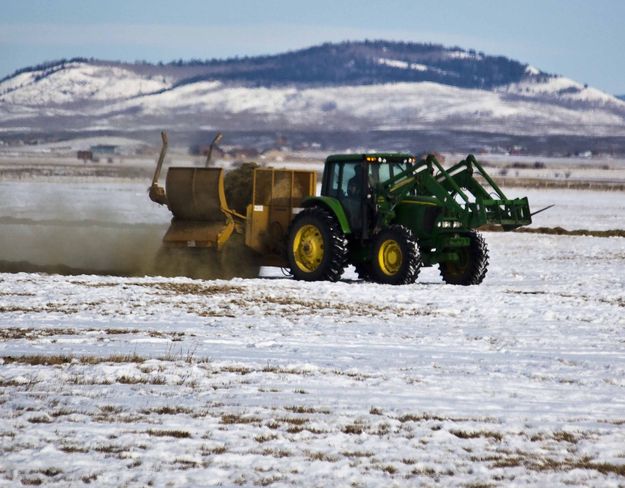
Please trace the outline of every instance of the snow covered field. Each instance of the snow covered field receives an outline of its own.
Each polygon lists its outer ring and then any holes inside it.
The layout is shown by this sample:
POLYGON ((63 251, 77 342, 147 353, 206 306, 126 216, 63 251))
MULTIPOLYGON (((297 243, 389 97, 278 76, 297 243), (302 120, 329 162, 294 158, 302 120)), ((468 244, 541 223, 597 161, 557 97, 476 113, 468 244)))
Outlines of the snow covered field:
MULTIPOLYGON (((414 286, 394 287, 358 282, 350 271, 337 284, 295 282, 269 270, 258 280, 204 281, 176 278, 0 274, 0 486, 43 484, 47 486, 269 486, 623 486, 625 482, 625 239, 484 233, 491 250, 491 267, 484 283, 476 287, 444 286, 435 269, 425 269, 414 286)), ((537 225, 561 225, 567 228, 624 228, 624 194, 542 189, 529 195, 534 208, 553 202, 558 206, 537 216, 537 225)), ((147 202, 143 184, 114 185, 115 204, 103 211, 104 193, 60 183, 54 189, 64 210, 65 194, 74 196, 74 210, 65 220, 161 225, 169 213, 147 202)), ((19 233, 29 226, 72 228, 51 210, 45 214, 18 183, 1 183, 0 194, 3 224, 0 251, 8 252, 6 230, 19 233)))

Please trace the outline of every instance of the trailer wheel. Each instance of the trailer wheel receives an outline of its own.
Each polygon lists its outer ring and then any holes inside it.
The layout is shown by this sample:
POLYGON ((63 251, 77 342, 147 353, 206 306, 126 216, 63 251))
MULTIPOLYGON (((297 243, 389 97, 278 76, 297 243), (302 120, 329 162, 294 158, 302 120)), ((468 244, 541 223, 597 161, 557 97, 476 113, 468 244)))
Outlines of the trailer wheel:
POLYGON ((422 260, 417 242, 410 230, 403 225, 392 225, 377 234, 373 242, 373 254, 371 262, 371 276, 374 281, 385 284, 401 285, 414 283, 418 276, 422 264, 422 260))
POLYGON ((345 268, 347 259, 347 241, 335 218, 327 211, 320 207, 313 207, 301 211, 292 222, 289 231, 289 237, 287 255, 290 271, 297 280, 316 281, 320 280, 335 281, 339 280, 345 268))
POLYGON ((477 285, 482 282, 487 272, 489 261, 488 248, 485 241, 481 235, 474 231, 461 234, 469 238, 470 242, 469 246, 458 250, 459 258, 458 262, 443 262, 439 264, 440 272, 444 281, 449 284, 468 286, 469 285, 477 285))

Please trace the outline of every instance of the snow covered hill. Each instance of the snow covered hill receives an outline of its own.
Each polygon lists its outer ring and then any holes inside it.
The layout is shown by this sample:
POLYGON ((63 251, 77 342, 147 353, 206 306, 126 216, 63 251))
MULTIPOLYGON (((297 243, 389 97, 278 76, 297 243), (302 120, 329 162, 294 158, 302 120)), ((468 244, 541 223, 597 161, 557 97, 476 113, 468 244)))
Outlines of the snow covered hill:
POLYGON ((625 101, 564 77, 549 75, 529 65, 456 48, 396 43, 347 43, 338 45, 326 45, 283 55, 234 60, 156 65, 115 63, 89 60, 75 60, 26 69, 0 82, 0 130, 12 132, 22 130, 44 131, 48 129, 121 131, 168 127, 183 131, 211 128, 230 130, 370 130, 443 129, 527 135, 564 134, 588 136, 625 135, 625 101))

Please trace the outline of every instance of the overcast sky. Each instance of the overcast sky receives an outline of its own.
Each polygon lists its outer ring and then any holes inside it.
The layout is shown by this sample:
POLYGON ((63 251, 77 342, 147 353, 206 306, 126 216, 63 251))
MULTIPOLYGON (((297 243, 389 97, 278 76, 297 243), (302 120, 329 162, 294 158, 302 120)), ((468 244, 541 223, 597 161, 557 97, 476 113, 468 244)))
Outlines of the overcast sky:
POLYGON ((82 57, 129 61, 144 60, 153 62, 195 58, 203 59, 276 53, 331 41, 378 39, 429 42, 475 49, 489 54, 504 55, 535 66, 545 71, 564 75, 614 94, 625 94, 625 0, 311 0, 300 2, 293 0, 168 0, 0 0, 0 79, 20 68, 59 58, 82 57))

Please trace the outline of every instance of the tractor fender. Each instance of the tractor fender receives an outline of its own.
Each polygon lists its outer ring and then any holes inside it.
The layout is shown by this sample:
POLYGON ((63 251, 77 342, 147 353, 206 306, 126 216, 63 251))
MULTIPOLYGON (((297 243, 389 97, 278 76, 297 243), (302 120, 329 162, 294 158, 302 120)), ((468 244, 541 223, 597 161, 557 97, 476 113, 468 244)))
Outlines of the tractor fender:
POLYGON ((330 212, 336 219, 340 227, 344 234, 350 234, 351 230, 348 219, 340 202, 335 198, 324 196, 316 196, 314 197, 306 198, 301 205, 302 208, 309 208, 317 206, 324 208, 330 212))

